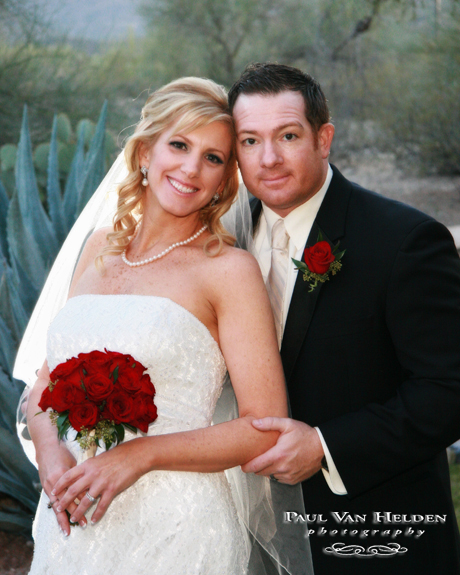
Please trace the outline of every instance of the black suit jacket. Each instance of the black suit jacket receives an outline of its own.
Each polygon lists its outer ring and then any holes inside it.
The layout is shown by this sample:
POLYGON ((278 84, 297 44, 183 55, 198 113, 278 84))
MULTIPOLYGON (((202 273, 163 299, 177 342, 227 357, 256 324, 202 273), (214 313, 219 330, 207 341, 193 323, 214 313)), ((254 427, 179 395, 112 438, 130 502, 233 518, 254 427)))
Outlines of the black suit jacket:
MULTIPOLYGON (((349 495, 333 495, 321 472, 302 484, 309 524, 315 575, 352 574, 460 574, 460 547, 452 500, 445 448, 460 437, 460 261, 448 229, 426 215, 403 204, 382 197, 347 181, 334 166, 333 177, 306 245, 316 244, 318 228, 330 243, 341 242, 340 249, 346 249, 341 270, 310 294, 300 272, 297 278, 286 323, 281 352, 293 417, 320 428, 349 495)), ((256 222, 262 205, 257 201, 252 213, 256 222)))

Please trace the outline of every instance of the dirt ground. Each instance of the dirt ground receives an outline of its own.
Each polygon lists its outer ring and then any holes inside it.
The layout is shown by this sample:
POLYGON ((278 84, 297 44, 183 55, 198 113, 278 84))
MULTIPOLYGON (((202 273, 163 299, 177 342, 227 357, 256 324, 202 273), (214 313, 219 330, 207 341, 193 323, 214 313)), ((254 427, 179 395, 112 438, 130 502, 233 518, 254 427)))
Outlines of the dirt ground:
MULTIPOLYGON (((347 178, 367 188, 386 196, 409 204, 429 214, 449 227, 460 226, 460 177, 441 177, 437 176, 421 177, 405 174, 402 169, 395 166, 394 157, 390 154, 373 154, 369 152, 352 157, 345 161, 336 161, 337 166, 347 178)), ((0 531, 0 575, 24 575, 28 573, 33 551, 33 543, 22 536, 10 534, 0 531)))
POLYGON ((20 535, 16 535, 0 531, 0 575, 25 575, 28 573, 33 553, 33 542, 20 535))

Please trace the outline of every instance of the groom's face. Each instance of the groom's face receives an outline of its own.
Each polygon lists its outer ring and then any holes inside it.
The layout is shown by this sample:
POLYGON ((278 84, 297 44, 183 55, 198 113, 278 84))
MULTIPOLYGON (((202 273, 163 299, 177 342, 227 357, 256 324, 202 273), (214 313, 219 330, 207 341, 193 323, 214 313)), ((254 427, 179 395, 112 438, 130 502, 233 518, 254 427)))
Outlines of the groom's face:
POLYGON ((236 126, 238 163, 245 183, 249 191, 279 215, 284 217, 319 191, 327 175, 327 160, 334 131, 332 124, 323 124, 316 135, 305 115, 305 102, 300 92, 287 91, 274 95, 250 94, 238 95, 233 111, 236 126))

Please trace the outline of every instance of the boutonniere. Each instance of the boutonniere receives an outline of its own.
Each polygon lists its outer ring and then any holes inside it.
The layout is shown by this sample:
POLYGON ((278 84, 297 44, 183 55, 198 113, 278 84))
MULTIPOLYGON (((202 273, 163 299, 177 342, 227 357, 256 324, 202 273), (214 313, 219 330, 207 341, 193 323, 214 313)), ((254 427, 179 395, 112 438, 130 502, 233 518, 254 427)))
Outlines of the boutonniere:
POLYGON ((303 273, 303 279, 310 284, 309 292, 312 292, 318 285, 318 283, 323 283, 329 279, 330 274, 335 275, 342 268, 341 260, 346 250, 338 251, 340 242, 331 248, 331 245, 323 239, 321 231, 319 231, 318 236, 317 243, 312 246, 305 249, 304 254, 305 263, 292 258, 296 268, 303 273))

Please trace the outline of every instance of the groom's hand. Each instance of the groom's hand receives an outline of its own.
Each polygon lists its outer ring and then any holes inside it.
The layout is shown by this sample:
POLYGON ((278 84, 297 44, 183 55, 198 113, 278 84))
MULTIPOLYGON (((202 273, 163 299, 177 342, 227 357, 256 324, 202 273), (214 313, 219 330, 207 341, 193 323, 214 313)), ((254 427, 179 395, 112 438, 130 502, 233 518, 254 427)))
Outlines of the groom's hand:
POLYGON ((320 439, 316 430, 303 422, 287 418, 266 417, 252 422, 253 426, 260 431, 271 431, 275 430, 281 432, 276 445, 261 455, 251 460, 242 466, 242 470, 247 473, 253 472, 259 475, 273 476, 280 482, 292 485, 307 479, 316 473, 321 469, 321 463, 324 453, 320 439))

